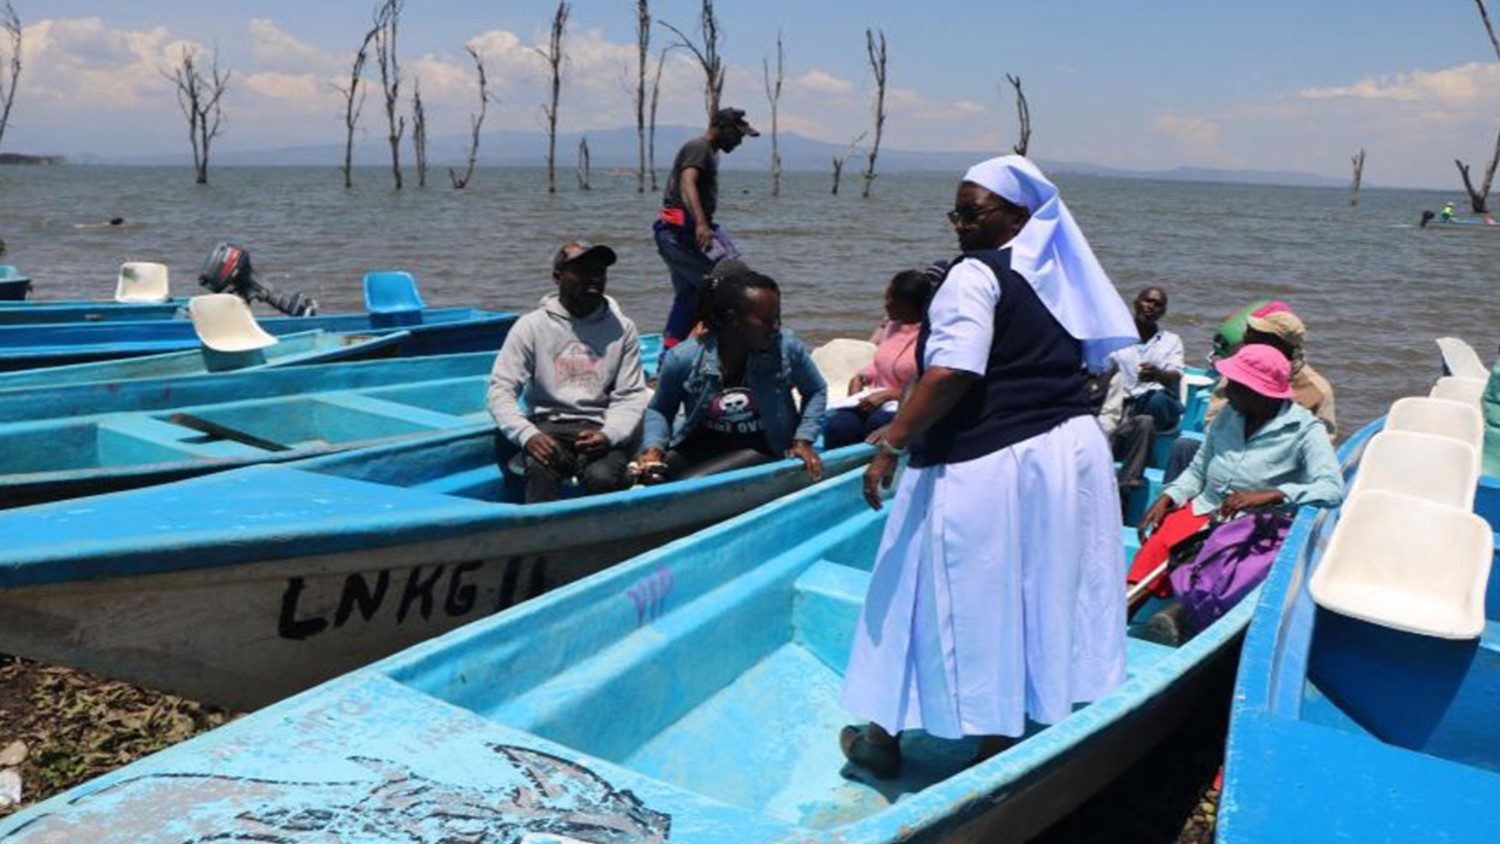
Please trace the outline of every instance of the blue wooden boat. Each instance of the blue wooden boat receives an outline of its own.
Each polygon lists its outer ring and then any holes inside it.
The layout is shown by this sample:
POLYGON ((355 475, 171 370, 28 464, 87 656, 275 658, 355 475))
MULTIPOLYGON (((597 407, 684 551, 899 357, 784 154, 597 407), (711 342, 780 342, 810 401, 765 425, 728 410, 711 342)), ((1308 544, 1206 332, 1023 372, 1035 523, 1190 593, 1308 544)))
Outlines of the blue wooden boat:
MULTIPOLYGON (((295 835, 419 841, 495 840, 664 841, 1020 841, 1038 833, 1119 774, 1190 711, 1250 617, 1249 601, 1177 649, 1128 638, 1128 678, 1116 691, 982 764, 970 767, 974 744, 907 735, 903 777, 876 785, 844 778, 835 736, 850 716, 838 707, 838 690, 885 516, 863 503, 857 470, 678 541, 360 670, 89 783, 0 823, 16 839, 175 840, 185 833, 222 838, 295 835)), ((372 577, 399 557, 383 554, 361 564, 359 581, 334 582, 333 594, 303 610, 311 579, 282 593, 282 632, 305 632, 309 642, 390 617, 392 596, 367 616, 361 602, 381 586, 372 577)), ((75 578, 97 565, 118 571, 141 565, 146 555, 106 556, 124 550, 113 536, 102 536, 91 561, 54 560, 32 566, 65 566, 75 578)), ((320 489, 344 511, 366 509, 363 489, 320 489)), ((153 565, 192 567, 191 548, 169 558, 152 554, 153 565)), ((131 596, 125 616, 163 617, 131 596)), ((198 665, 224 671, 240 668, 199 651, 198 665)), ((444 540, 458 547, 467 531, 455 516, 444 540)), ((455 592, 440 571, 433 606, 455 592)), ((483 557, 476 549, 453 547, 448 561, 483 557)), ((195 649, 212 645, 199 635, 182 641, 195 649)), ((23 633, 8 628, 0 639, 7 647, 23 633)), ((33 510, 51 525, 55 510, 33 510)), ((387 594, 403 591, 394 573, 387 594)), ((475 600, 495 600, 487 585, 475 600)), ((195 499, 224 502, 217 491, 195 499)), ((104 579, 99 591, 122 595, 104 579)), ((34 606, 3 598, 0 606, 34 606)))
POLYGON ((106 322, 179 318, 187 303, 186 297, 157 303, 75 300, 44 301, 32 300, 0 302, 0 325, 26 325, 83 322, 106 322))
MULTIPOLYGON (((0 326, 0 371, 67 364, 197 348, 199 341, 189 320, 169 319, 114 322, 0 326)), ((401 343, 402 355, 436 354, 497 349, 504 334, 496 329, 513 319, 513 315, 469 308, 432 308, 422 311, 412 323, 398 325, 375 314, 351 314, 305 317, 275 317, 258 320, 262 329, 276 336, 316 329, 333 332, 374 334, 405 331, 410 333, 401 343)))
POLYGON ((403 331, 379 335, 339 334, 315 330, 284 335, 277 344, 250 355, 239 356, 214 352, 205 348, 195 350, 7 372, 0 372, 0 393, 21 389, 50 388, 68 384, 107 382, 114 384, 129 380, 203 374, 228 370, 240 371, 365 359, 393 354, 409 335, 403 331))
MULTIPOLYGON (((512 451, 497 452, 493 423, 461 431, 289 464, 255 466, 151 488, 0 512, 0 646, 5 652, 70 665, 240 708, 255 708, 404 647, 600 570, 638 553, 796 490, 810 482, 800 462, 787 460, 701 478, 540 505, 521 505, 523 484, 501 466, 512 451)), ((461 411, 455 388, 435 386, 393 395, 428 413, 461 411)), ((828 472, 846 471, 868 460, 872 448, 859 444, 824 455, 828 472)))
MULTIPOLYGON (((1446 638, 1394 628, 1389 617, 1379 623, 1326 608, 1313 598, 1314 578, 1329 562, 1341 523, 1359 526, 1357 495, 1353 494, 1339 511, 1299 518, 1265 585, 1245 642, 1234 696, 1218 837, 1221 842, 1274 842, 1294 840, 1500 842, 1500 725, 1500 567, 1489 566, 1488 581, 1473 592, 1477 636, 1446 638)), ((1430 549, 1419 556, 1425 577, 1435 578, 1450 561, 1431 552, 1431 543, 1450 533, 1428 518, 1417 518, 1418 525, 1396 527, 1430 549)), ((1368 471, 1372 438, 1387 424, 1383 419, 1365 428, 1340 449, 1350 479, 1368 471)), ((1491 525, 1500 525, 1500 481, 1483 477, 1474 491, 1473 510, 1491 525)), ((1399 593, 1394 605, 1403 612, 1425 609, 1429 597, 1416 589, 1399 593)), ((1475 520, 1464 510, 1451 508, 1459 519, 1475 520)), ((1488 560, 1494 548, 1480 549, 1488 560)))

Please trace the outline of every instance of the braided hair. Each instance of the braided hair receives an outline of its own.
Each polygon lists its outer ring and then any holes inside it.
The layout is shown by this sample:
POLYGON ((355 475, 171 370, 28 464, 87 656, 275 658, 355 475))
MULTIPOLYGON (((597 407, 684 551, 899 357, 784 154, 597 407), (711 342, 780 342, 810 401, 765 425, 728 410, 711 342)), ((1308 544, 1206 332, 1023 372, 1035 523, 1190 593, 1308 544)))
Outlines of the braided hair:
POLYGON ((718 332, 731 322, 733 316, 743 313, 749 306, 750 290, 766 290, 779 295, 779 287, 776 281, 747 267, 735 271, 722 273, 710 273, 700 288, 698 318, 709 330, 718 332))

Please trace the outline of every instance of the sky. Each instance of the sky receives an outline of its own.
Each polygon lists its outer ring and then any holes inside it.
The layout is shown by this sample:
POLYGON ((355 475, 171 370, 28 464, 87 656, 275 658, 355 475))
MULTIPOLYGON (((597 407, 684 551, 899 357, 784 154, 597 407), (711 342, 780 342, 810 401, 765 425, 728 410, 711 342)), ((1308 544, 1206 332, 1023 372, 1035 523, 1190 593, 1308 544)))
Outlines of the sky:
MULTIPOLYGON (((1471 0, 1262 0, 1258 3, 1170 0, 1107 2, 988 0, 718 0, 727 77, 723 101, 744 107, 763 129, 770 124, 761 68, 782 33, 787 63, 779 123, 784 130, 843 145, 870 126, 873 80, 865 54, 865 28, 884 30, 889 47, 889 109, 884 145, 915 150, 1003 150, 1016 140, 1015 108, 1004 74, 1021 76, 1031 108, 1033 157, 1150 170, 1186 165, 1348 175, 1350 155, 1367 148, 1367 184, 1450 187, 1458 182, 1452 160, 1487 161, 1500 130, 1500 67, 1471 0)), ((186 150, 185 125, 163 71, 186 45, 213 52, 232 74, 220 149, 248 150, 342 141, 341 96, 335 91, 371 18, 374 0, 114 0, 12 0, 25 28, 22 78, 4 149, 31 153, 141 155, 186 150)), ((464 133, 478 94, 466 44, 482 50, 496 99, 486 129, 541 129, 547 66, 531 49, 543 41, 555 6, 543 0, 407 0, 398 41, 404 76, 420 83, 431 135, 464 133)), ((618 128, 634 124, 635 13, 630 0, 575 0, 567 35, 560 126, 567 131, 618 128)), ((694 124, 703 120, 702 73, 683 50, 666 60, 659 124, 694 124)), ((652 16, 696 35, 698 0, 651 0, 652 16)), ((365 133, 380 136, 378 96, 365 105, 365 133)), ((652 32, 653 53, 676 38, 659 25, 652 32)))

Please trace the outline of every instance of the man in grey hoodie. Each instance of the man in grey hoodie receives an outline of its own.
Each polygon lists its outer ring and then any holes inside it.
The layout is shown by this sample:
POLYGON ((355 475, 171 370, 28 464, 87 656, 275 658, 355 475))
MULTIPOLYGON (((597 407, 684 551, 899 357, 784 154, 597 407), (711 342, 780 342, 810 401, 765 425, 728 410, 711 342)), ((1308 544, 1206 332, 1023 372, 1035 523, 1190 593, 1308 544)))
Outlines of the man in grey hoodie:
POLYGON ((559 292, 545 296, 537 309, 522 316, 510 331, 498 355, 490 377, 487 400, 501 435, 522 450, 527 503, 557 500, 561 481, 576 477, 587 495, 613 491, 628 486, 625 469, 635 444, 650 395, 643 376, 638 329, 605 294, 608 267, 617 260, 610 247, 569 240, 555 255, 552 272, 559 292), (519 400, 523 395, 529 412, 523 411, 519 400))

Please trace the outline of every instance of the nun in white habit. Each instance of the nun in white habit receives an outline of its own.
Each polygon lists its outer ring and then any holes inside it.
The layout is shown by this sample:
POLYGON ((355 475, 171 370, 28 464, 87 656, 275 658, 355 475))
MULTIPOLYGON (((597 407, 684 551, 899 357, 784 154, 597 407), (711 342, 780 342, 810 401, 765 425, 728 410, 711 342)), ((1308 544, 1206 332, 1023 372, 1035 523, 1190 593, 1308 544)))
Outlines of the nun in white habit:
POLYGON ((1125 593, 1118 496, 1110 449, 1091 413, 1084 386, 1085 366, 1099 370, 1110 352, 1139 340, 1130 314, 1052 184, 1027 158, 1006 155, 974 166, 964 175, 950 218, 963 251, 931 302, 917 351, 921 376, 891 424, 865 477, 865 496, 876 509, 901 454, 911 454, 891 505, 845 677, 841 703, 869 724, 844 728, 839 740, 847 759, 880 777, 896 776, 900 768, 899 732, 917 728, 939 737, 982 736, 981 758, 1001 750, 1031 722, 1050 725, 1067 716, 1075 704, 1102 697, 1125 678, 1125 593))

